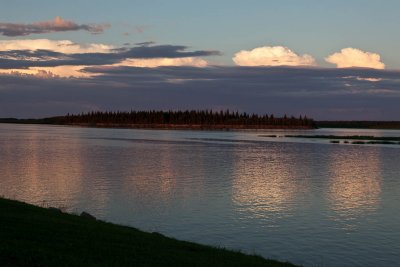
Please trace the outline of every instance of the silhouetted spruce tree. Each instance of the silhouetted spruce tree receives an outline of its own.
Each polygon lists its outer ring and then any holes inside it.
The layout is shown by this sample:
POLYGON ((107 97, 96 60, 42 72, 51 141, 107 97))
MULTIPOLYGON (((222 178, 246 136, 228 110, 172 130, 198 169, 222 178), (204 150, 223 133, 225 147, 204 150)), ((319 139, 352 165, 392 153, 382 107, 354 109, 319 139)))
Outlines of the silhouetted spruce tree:
POLYGON ((66 124, 128 124, 151 125, 155 124, 164 125, 202 125, 206 126, 223 125, 230 125, 263 126, 314 126, 314 121, 306 116, 299 116, 299 119, 292 116, 289 119, 286 114, 281 118, 276 117, 272 114, 268 115, 248 114, 246 112, 240 113, 237 111, 223 110, 216 112, 211 110, 207 110, 163 111, 158 111, 154 110, 148 111, 139 111, 131 110, 130 112, 114 111, 105 111, 107 112, 95 111, 74 115, 69 113, 65 116, 61 117, 57 117, 57 123, 66 124))

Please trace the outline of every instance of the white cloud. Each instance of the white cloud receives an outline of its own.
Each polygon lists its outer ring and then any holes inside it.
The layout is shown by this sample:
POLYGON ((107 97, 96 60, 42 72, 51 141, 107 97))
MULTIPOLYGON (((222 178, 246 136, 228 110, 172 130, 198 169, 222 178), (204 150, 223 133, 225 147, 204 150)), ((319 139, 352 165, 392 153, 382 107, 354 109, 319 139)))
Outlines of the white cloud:
POLYGON ((353 76, 346 76, 342 78, 345 79, 356 79, 358 81, 365 81, 374 82, 378 82, 382 81, 382 78, 365 77, 353 76))
POLYGON ((360 81, 364 81, 375 82, 379 82, 383 80, 380 78, 367 78, 357 77, 356 79, 360 81))
POLYGON ((115 65, 118 66, 142 67, 152 68, 156 67, 167 66, 185 66, 202 67, 206 67, 209 63, 205 60, 200 58, 190 57, 186 57, 184 58, 162 58, 140 59, 127 59, 115 65))
POLYGON ((337 68, 363 67, 367 68, 380 69, 385 69, 385 63, 381 62, 381 58, 379 54, 368 52, 363 51, 359 49, 351 48, 345 48, 338 52, 333 54, 324 59, 329 63, 337 65, 337 68))
POLYGON ((78 44, 68 40, 60 40, 38 39, 28 39, 24 40, 0 40, 0 51, 23 50, 40 50, 38 49, 48 50, 56 52, 68 54, 81 53, 110 53, 114 47, 109 45, 101 44, 78 44))
POLYGON ((235 54, 233 60, 236 65, 243 66, 315 66, 316 64, 315 59, 311 56, 307 54, 302 55, 298 55, 294 52, 288 48, 283 46, 264 46, 249 51, 243 50, 235 54))

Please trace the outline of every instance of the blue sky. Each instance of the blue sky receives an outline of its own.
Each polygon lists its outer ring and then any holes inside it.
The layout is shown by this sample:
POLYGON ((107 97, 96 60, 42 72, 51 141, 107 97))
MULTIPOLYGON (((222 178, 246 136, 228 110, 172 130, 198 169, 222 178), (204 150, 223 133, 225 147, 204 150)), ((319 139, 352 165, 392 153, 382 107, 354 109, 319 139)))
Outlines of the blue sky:
POLYGON ((217 63, 232 64, 232 55, 241 49, 250 49, 265 45, 284 45, 301 54, 306 53, 313 55, 321 65, 325 65, 324 57, 345 47, 354 47, 367 51, 372 51, 381 55, 388 68, 400 69, 400 55, 397 51, 400 43, 400 37, 398 33, 400 1, 392 0, 379 1, 357 0, 344 1, 292 0, 266 1, 149 1, 96 1, 92 0, 82 1, 26 1, 16 0, 3 2, 0 11, 1 20, 15 23, 26 22, 45 21, 58 16, 82 23, 111 23, 111 28, 101 35, 89 35, 81 32, 73 33, 45 34, 40 37, 56 39, 67 39, 78 42, 97 42, 118 45, 129 42, 155 41, 159 43, 188 45, 197 49, 215 49, 223 52, 223 56, 212 59, 217 63), (134 27, 144 27, 144 33, 135 32, 134 27), (130 36, 125 36, 124 32, 130 32, 130 36))
POLYGON ((315 119, 400 120, 400 37, 398 33, 400 1, 344 0, 331 1, 315 0, 243 1, 134 1, 130 0, 42 1, 3 1, 0 11, 0 117, 40 117, 95 110, 166 109, 225 109, 282 115, 306 115, 315 119))

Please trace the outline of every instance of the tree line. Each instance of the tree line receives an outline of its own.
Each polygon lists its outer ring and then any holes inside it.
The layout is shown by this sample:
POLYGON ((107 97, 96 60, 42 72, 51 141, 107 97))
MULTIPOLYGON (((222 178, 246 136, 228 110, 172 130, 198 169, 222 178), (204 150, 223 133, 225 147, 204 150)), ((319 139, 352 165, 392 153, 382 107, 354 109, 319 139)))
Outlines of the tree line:
POLYGON ((281 117, 276 117, 272 114, 268 115, 249 114, 245 112, 232 111, 228 110, 223 111, 201 110, 171 111, 158 111, 154 110, 148 111, 135 111, 133 110, 129 112, 119 111, 95 111, 73 115, 72 113, 65 116, 57 117, 56 121, 60 124, 134 124, 149 125, 153 124, 166 125, 198 125, 213 126, 224 125, 265 126, 294 126, 315 127, 315 121, 305 116, 299 116, 298 118, 285 116, 281 117))

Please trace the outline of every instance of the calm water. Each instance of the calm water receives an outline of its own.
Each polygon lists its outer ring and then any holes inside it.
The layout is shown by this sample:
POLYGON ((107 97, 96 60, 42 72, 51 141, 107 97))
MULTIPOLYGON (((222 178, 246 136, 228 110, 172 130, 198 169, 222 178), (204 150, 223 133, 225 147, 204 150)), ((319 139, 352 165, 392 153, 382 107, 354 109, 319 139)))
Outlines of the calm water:
POLYGON ((87 211, 105 220, 132 226, 148 231, 157 231, 176 238, 231 248, 308 266, 400 266, 400 145, 357 145, 331 144, 325 140, 309 140, 261 137, 260 134, 302 134, 371 135, 400 136, 400 131, 340 130, 241 132, 173 131, 74 128, 70 127, 0 124, 0 195, 40 205, 62 207, 71 212, 87 211))

